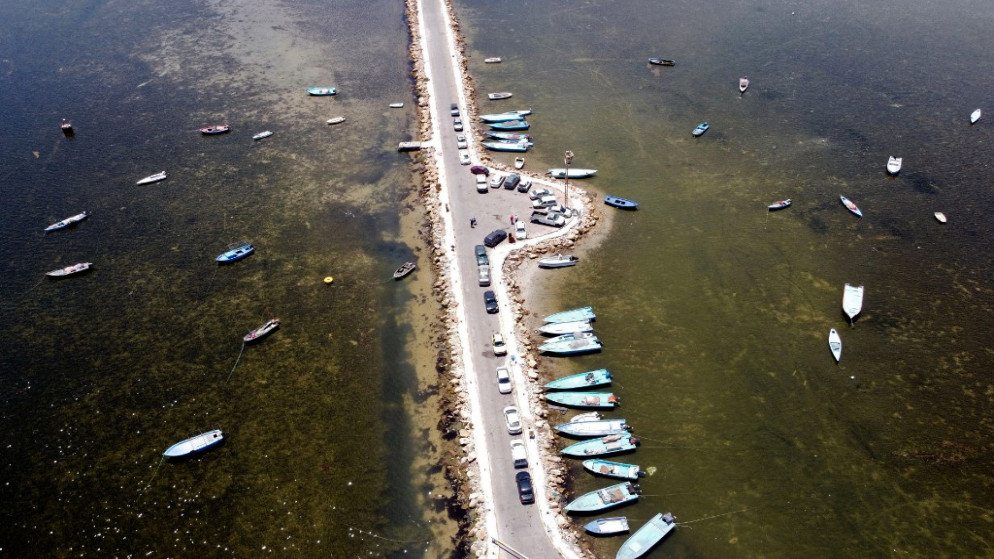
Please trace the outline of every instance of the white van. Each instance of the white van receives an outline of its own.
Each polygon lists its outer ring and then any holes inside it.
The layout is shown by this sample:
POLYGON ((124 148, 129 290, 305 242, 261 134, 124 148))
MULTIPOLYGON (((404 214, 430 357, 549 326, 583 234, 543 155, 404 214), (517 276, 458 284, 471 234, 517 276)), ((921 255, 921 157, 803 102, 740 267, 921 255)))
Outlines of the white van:
POLYGON ((528 465, 527 460, 527 456, 524 442, 520 439, 515 439, 510 442, 512 457, 512 461, 515 468, 526 468, 528 465))

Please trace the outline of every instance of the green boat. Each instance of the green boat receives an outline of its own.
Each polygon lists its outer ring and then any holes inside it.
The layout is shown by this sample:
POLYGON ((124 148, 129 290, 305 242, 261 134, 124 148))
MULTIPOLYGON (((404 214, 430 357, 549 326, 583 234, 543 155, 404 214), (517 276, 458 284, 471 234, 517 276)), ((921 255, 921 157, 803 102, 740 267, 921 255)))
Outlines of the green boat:
POLYGON ((635 450, 640 443, 639 439, 628 432, 623 432, 619 434, 614 434, 595 439, 584 440, 571 445, 561 450, 562 455, 578 458, 594 456, 602 456, 635 450))
POLYGON ((612 393, 582 392, 559 392, 555 393, 546 394, 546 399, 551 402, 562 405, 581 408, 612 408, 620 403, 620 399, 612 393))
POLYGON ((674 517, 669 513, 664 514, 658 513, 624 542, 616 555, 616 559, 636 559, 646 554, 670 532, 676 527, 674 517))
POLYGON ((610 384, 612 380, 612 376, 610 372, 605 369, 596 370, 567 376, 545 384, 544 387, 549 390, 571 390, 606 385, 610 384))
POLYGON ((594 474, 609 477, 634 480, 645 474, 638 465, 621 463, 598 459, 589 459, 582 462, 584 468, 594 474))
POLYGON ((629 482, 624 482, 582 495, 568 504, 565 508, 568 513, 587 512, 595 512, 612 508, 638 500, 638 486, 629 482))

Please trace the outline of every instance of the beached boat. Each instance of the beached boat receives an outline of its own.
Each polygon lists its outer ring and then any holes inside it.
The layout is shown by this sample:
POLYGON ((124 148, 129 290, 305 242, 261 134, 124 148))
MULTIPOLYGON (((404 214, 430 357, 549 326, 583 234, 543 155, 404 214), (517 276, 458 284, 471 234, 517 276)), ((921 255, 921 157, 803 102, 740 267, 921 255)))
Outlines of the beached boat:
POLYGON ((637 530, 630 538, 623 543, 616 555, 616 559, 636 559, 646 554, 656 545, 671 531, 676 527, 674 517, 669 513, 664 514, 659 513, 637 530))
POLYGON ((337 91, 334 87, 311 87, 306 90, 309 95, 316 96, 327 96, 336 95, 337 91))
POLYGON ((539 347, 539 351, 553 355, 573 355, 599 351, 602 349, 602 345, 597 338, 590 338, 588 339, 573 339, 544 343, 539 347))
POLYGON ((692 131, 692 136, 698 137, 704 134, 710 127, 709 123, 703 122, 696 126, 692 131))
POLYGON ((326 124, 333 125, 342 123, 346 120, 344 116, 337 116, 326 120, 326 124))
POLYGON ((947 218, 944 213, 940 212, 936 212, 935 211, 934 216, 938 222, 942 223, 946 223, 947 222, 947 218))
POLYGON ((44 231, 49 232, 59 230, 68 227, 85 219, 88 217, 88 212, 85 211, 75 215, 64 219, 45 228, 44 231))
POLYGON ((215 135, 227 133, 231 130, 230 126, 226 124, 214 124, 216 125, 207 126, 200 128, 199 131, 204 135, 215 135))
POLYGON ((828 337, 830 349, 837 363, 840 361, 842 353, 842 342, 839 335, 835 329, 831 329, 828 337))
POLYGON ((222 442, 224 437, 221 430, 212 430, 184 440, 169 447, 162 455, 169 458, 174 458, 186 456, 208 449, 222 442))
POLYGON ((562 455, 572 457, 579 458, 611 455, 630 451, 634 451, 640 442, 638 438, 633 436, 627 432, 623 432, 605 436, 598 438, 581 441, 568 446, 560 451, 562 455))
POLYGON ((414 271, 417 267, 415 263, 409 261, 401 265, 398 269, 393 272, 393 278, 396 280, 402 279, 414 271))
POLYGON ((525 161, 523 157, 516 157, 514 161, 514 167, 519 170, 523 168, 525 161))
POLYGON ((551 402, 562 405, 579 408, 613 408, 620 403, 620 398, 612 393, 590 392, 558 392, 545 394, 546 399, 551 402))
POLYGON ((570 419, 570 422, 574 422, 576 423, 588 421, 596 421, 602 419, 602 415, 596 411, 590 411, 577 414, 570 419))
POLYGON ((971 114, 970 119, 971 125, 975 123, 980 119, 982 115, 982 111, 978 108, 972 113, 971 114))
POLYGON ((891 175, 897 175, 900 171, 902 166, 902 162, 903 158, 893 157, 895 156, 890 156, 888 162, 886 166, 887 172, 891 175))
POLYGON ((136 182, 137 185, 142 185, 157 182, 163 180, 167 178, 167 173, 164 171, 160 171, 160 172, 146 177, 141 179, 136 182))
POLYGON ((586 320, 588 321, 595 320, 596 317, 591 307, 587 306, 588 307, 583 307, 559 312, 548 316, 543 319, 543 322, 550 323, 570 322, 582 320, 586 320))
POLYGON ((485 133, 489 137, 497 140, 510 141, 529 141, 532 139, 531 135, 509 132, 503 132, 490 130, 485 133))
POLYGON ((497 130, 505 130, 509 131, 524 130, 530 129, 530 125, 524 120, 512 120, 510 121, 504 121, 491 123, 487 123, 490 128, 497 130))
POLYGON ((520 120, 522 116, 524 116, 529 113, 522 114, 522 111, 507 111, 509 112, 491 114, 481 115, 480 120, 485 123, 495 123, 520 120))
POLYGON ((538 328, 538 331, 544 335, 555 336, 576 332, 593 332, 593 327, 589 320, 579 320, 575 321, 554 323, 547 323, 538 328))
POLYGON ((245 241, 241 241, 228 250, 216 257, 216 261, 219 263, 231 263, 242 259, 252 254, 255 250, 254 246, 245 241))
POLYGON ((604 198, 604 203, 615 208, 633 210, 638 209, 638 202, 633 200, 611 195, 606 195, 604 198))
POLYGON ((595 370, 571 375, 546 383, 544 386, 547 390, 571 390, 587 388, 611 384, 612 376, 608 370, 604 369, 595 370))
POLYGON ((864 286, 856 286, 846 283, 844 287, 844 293, 842 306, 845 313, 849 318, 851 325, 855 318, 861 311, 863 302, 864 286))
POLYGON ((50 271, 46 273, 46 276, 57 279, 87 271, 92 268, 92 263, 88 262, 83 262, 55 270, 50 271))
POLYGON ((568 512, 572 513, 581 512, 594 512, 611 508, 638 500, 638 486, 629 482, 624 482, 582 495, 568 504, 564 509, 568 512))
POLYGON ((606 518, 596 519, 585 524, 584 529, 593 534, 602 536, 623 533, 629 531, 629 526, 626 517, 612 517, 606 518))
POLYGON ((402 102, 396 102, 388 104, 389 108, 402 108, 404 107, 404 103, 402 102))
POLYGON ((557 254, 538 259, 538 267, 547 269, 552 268, 558 268, 574 266, 579 259, 577 256, 557 254))
POLYGON ((739 78, 739 86, 740 94, 745 92, 747 88, 748 88, 750 83, 748 78, 745 76, 739 78))
POLYGON ((487 149, 492 151, 511 152, 527 152, 532 145, 531 142, 524 141, 516 142, 494 141, 484 141, 480 143, 487 149))
POLYGON ((273 318, 257 328, 250 331, 243 337, 243 341, 246 343, 257 341, 261 339, 269 334, 279 327, 281 321, 277 318, 273 318))
POLYGON ((274 132, 267 130, 262 132, 261 132, 254 135, 252 137, 253 140, 260 140, 271 136, 275 133, 274 132))
POLYGON ((630 427, 623 418, 617 419, 603 419, 578 422, 572 422, 556 425, 553 429, 562 434, 578 438, 602 437, 614 434, 618 434, 630 431, 630 427))
POLYGON ((648 59, 649 63, 653 65, 670 66, 675 66, 675 61, 670 59, 665 59, 657 57, 652 57, 648 59))
POLYGON ((502 59, 499 57, 489 57, 484 59, 484 62, 490 64, 501 63, 502 59))
POLYGON ((780 200, 768 205, 768 211, 775 211, 783 209, 789 207, 792 203, 792 199, 787 199, 783 200, 780 200))
MULTIPOLYGON (((569 168, 569 179, 578 179, 587 178, 592 176, 597 173, 597 169, 569 168)), ((566 168, 549 168, 546 174, 556 179, 561 179, 566 178, 566 168)))
POLYGON ((600 459, 589 459, 583 461, 582 464, 585 469, 596 475, 621 479, 628 479, 635 480, 647 474, 641 470, 639 465, 631 464, 621 463, 600 459))
POLYGON ((854 214, 859 217, 863 217, 861 210, 850 200, 844 196, 840 196, 840 200, 847 209, 854 214))
POLYGON ((493 93, 489 93, 487 97, 491 100, 500 100, 510 98, 513 94, 510 92, 497 92, 493 93))

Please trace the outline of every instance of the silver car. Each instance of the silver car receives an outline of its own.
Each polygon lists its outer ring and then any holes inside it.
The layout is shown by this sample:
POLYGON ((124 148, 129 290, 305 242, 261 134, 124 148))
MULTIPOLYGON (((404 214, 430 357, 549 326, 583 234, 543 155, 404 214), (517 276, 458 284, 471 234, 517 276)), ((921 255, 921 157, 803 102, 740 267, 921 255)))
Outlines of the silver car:
POLYGON ((467 150, 463 149, 459 149, 459 159, 461 165, 468 165, 471 163, 470 156, 467 150))
POLYGON ((468 149, 468 144, 466 136, 462 134, 459 134, 456 136, 457 146, 458 149, 468 149))
POLYGON ((508 432, 513 435, 521 434, 522 430, 522 422, 517 408, 513 406, 504 407, 503 413, 508 432))

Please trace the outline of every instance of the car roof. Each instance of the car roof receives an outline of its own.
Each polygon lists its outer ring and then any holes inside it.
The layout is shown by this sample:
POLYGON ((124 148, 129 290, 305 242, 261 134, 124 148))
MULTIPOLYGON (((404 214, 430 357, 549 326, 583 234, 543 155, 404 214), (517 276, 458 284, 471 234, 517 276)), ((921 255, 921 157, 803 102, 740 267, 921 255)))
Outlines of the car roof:
POLYGON ((516 474, 516 479, 531 479, 530 473, 526 471, 521 471, 516 474))

